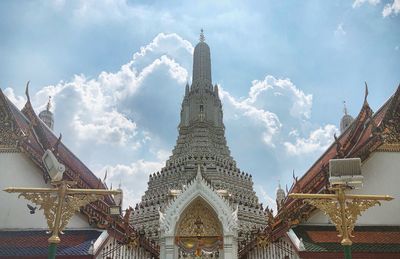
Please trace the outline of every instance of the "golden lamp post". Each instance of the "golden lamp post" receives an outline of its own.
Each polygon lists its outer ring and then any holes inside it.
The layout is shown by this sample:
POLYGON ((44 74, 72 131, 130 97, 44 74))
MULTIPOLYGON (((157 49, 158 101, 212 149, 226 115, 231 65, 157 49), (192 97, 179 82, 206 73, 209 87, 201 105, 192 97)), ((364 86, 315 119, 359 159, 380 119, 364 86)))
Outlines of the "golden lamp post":
POLYGON ((303 199, 308 203, 323 211, 330 219, 335 226, 339 234, 344 251, 345 259, 351 259, 351 247, 352 243, 351 239, 355 224, 358 217, 361 213, 369 208, 380 204, 381 200, 389 201, 393 199, 391 196, 385 195, 366 195, 346 194, 345 191, 348 190, 353 189, 361 185, 363 178, 361 174, 361 160, 358 158, 352 158, 350 159, 330 159, 329 164, 330 177, 329 179, 331 186, 330 190, 334 191, 334 194, 313 194, 295 193, 289 194, 289 197, 303 199))
MULTIPOLYGON (((77 183, 73 181, 62 181, 62 176, 65 169, 63 165, 58 162, 53 153, 49 150, 47 150, 42 159, 51 178, 51 183, 54 188, 30 188, 10 187, 3 190, 9 193, 20 193, 18 197, 23 197, 26 199, 39 206, 39 210, 43 209, 51 235, 52 236, 48 239, 49 245, 49 249, 48 258, 51 259, 55 258, 57 245, 61 241, 59 235, 64 229, 73 215, 82 207, 107 195, 122 195, 121 191, 115 190, 93 189, 79 189, 69 188, 77 183)), ((111 208, 113 214, 119 214, 120 209, 116 210, 111 208)))

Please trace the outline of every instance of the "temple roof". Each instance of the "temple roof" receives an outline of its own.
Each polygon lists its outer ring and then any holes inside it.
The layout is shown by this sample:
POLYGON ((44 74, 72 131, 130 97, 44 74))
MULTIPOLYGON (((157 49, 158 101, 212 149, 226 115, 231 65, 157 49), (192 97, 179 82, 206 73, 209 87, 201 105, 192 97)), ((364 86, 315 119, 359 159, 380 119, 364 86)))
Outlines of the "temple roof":
MULTIPOLYGON (((329 192, 327 188, 329 184, 329 170, 328 168, 330 159, 360 157, 362 161, 366 160, 373 151, 400 151, 400 85, 394 94, 374 113, 370 107, 367 100, 367 89, 363 105, 358 115, 347 129, 339 136, 334 138, 333 142, 328 148, 315 162, 300 179, 294 177, 294 182, 288 193, 322 193, 329 192)), ((307 204, 304 204, 302 200, 286 197, 282 208, 275 217, 274 234, 277 236, 283 235, 290 227, 297 224, 306 219, 315 208, 307 204)))
MULTIPOLYGON (((400 226, 356 226, 353 235, 354 233, 352 248, 352 253, 358 253, 362 252, 367 253, 395 253, 398 255, 400 252, 400 226)), ((304 246, 304 250, 300 252, 300 257, 302 253, 313 252, 332 253, 337 252, 342 253, 343 249, 342 245, 340 243, 340 239, 334 226, 299 225, 293 228, 293 230, 297 237, 302 240, 304 246)))
MULTIPOLYGON (((37 258, 47 258, 48 252, 48 235, 45 230, 29 230, 23 231, 19 230, 17 231, 0 231, 0 257, 15 258, 19 258, 23 257, 26 258, 30 256, 37 258)), ((57 247, 57 258, 94 258, 90 251, 92 245, 103 231, 96 230, 66 230, 62 237, 62 241, 57 247)))

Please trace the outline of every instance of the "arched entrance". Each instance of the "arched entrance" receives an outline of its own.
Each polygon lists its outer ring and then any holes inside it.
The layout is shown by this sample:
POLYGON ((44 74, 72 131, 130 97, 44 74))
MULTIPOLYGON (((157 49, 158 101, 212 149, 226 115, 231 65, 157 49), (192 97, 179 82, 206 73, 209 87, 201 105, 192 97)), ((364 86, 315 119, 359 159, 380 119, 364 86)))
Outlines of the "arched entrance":
POLYGON ((175 237, 175 242, 178 247, 179 258, 219 258, 220 250, 223 250, 223 231, 222 226, 214 210, 202 198, 198 197, 184 210, 178 222, 175 237))
POLYGON ((166 208, 164 212, 159 211, 160 217, 160 259, 167 259, 188 258, 196 258, 196 252, 202 258, 237 259, 237 215, 238 207, 235 211, 225 199, 220 196, 202 177, 199 166, 196 178, 187 186, 182 191, 166 208))

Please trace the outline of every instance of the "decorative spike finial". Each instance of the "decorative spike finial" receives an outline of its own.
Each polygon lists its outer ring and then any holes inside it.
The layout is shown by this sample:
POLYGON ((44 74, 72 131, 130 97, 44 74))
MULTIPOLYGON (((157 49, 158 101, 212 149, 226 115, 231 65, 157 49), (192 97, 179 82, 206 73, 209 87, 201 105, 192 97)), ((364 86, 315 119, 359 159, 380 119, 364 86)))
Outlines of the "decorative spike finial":
POLYGON ((205 40, 204 32, 202 28, 201 30, 200 37, 200 42, 204 42, 205 40))
POLYGON ((46 108, 47 111, 50 111, 51 105, 51 96, 49 96, 48 102, 46 108))
POLYGON ((347 115, 348 115, 348 113, 346 105, 346 101, 343 101, 344 109, 344 114, 347 115))

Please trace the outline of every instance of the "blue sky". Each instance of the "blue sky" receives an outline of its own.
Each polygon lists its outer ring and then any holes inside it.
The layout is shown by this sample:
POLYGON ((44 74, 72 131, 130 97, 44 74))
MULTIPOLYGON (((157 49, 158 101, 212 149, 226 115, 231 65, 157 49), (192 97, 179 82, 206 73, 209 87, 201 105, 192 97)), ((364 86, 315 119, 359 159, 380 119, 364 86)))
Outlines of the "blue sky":
POLYGON ((160 168, 168 157, 176 141, 180 105, 186 81, 191 81, 192 51, 198 40, 200 28, 205 30, 206 41, 211 49, 213 81, 220 85, 228 145, 240 169, 253 174, 254 186, 262 203, 272 205, 278 181, 290 187, 292 183, 292 169, 298 177, 303 174, 332 141, 343 112, 342 100, 346 100, 350 114, 356 116, 361 107, 364 93, 364 80, 369 84, 369 102, 374 110, 378 109, 395 90, 400 81, 400 0, 305 1, 199 1, 195 4, 191 1, 0 1, 0 87, 20 107, 25 103, 24 88, 27 80, 31 80, 31 97, 37 112, 44 108, 48 97, 52 95, 56 134, 63 133, 63 140, 100 178, 108 170, 108 185, 121 183, 126 195, 126 204, 138 202, 145 189, 149 174, 160 168))

